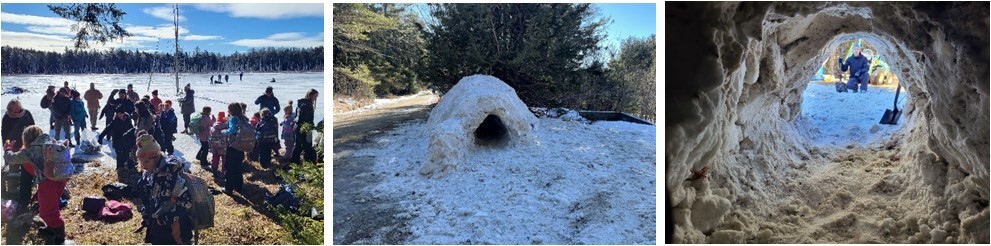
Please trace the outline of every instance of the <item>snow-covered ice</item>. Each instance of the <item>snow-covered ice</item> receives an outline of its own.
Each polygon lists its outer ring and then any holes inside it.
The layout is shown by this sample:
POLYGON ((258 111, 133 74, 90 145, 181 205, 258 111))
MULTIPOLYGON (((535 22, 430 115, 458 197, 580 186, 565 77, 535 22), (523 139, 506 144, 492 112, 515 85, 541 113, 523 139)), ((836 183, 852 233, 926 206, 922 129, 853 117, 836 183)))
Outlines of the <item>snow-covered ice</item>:
POLYGON ((363 174, 385 177, 381 183, 371 188, 370 194, 398 199, 403 212, 398 217, 411 220, 407 223, 412 236, 404 243, 411 244, 655 244, 655 126, 618 122, 600 122, 589 124, 552 118, 537 119, 540 127, 533 132, 537 143, 506 148, 480 148, 467 152, 464 161, 442 178, 426 178, 416 172, 427 159, 428 139, 423 132, 426 125, 422 120, 403 124, 373 141, 375 146, 357 151, 354 155, 375 157, 374 173, 363 174))
MULTIPOLYGON (((253 104, 255 99, 262 94, 267 86, 273 86, 275 96, 279 99, 282 108, 291 100, 296 107, 295 101, 303 97, 310 88, 322 92, 315 109, 315 123, 323 119, 324 98, 329 95, 323 93, 324 75, 320 72, 314 73, 245 73, 243 81, 237 81, 237 74, 232 74, 229 84, 209 84, 209 79, 212 74, 180 74, 180 87, 189 82, 196 95, 195 105, 198 113, 205 105, 211 107, 215 116, 217 112, 226 111, 228 102, 239 101, 248 104, 249 112, 258 111, 258 106, 253 104), (270 83, 273 78, 278 82, 270 83)), ((101 108, 105 103, 107 98, 112 90, 126 88, 126 84, 132 84, 135 91, 140 95, 150 95, 152 90, 158 90, 163 101, 172 100, 180 125, 178 131, 182 131, 182 116, 179 112, 179 107, 175 91, 175 78, 170 74, 89 74, 78 75, 5 75, 0 78, 4 92, 16 86, 28 90, 19 94, 4 94, 0 99, 4 106, 12 98, 19 98, 23 106, 30 111, 38 125, 52 133, 48 128, 50 112, 46 109, 41 109, 39 103, 48 85, 62 86, 64 81, 70 82, 70 86, 83 93, 89 89, 89 84, 94 82, 105 98, 101 100, 101 108)), ((191 160, 199 148, 199 142, 191 136, 179 133, 175 135, 175 155, 191 160)), ((111 157, 104 157, 101 167, 112 168, 116 165, 111 157)), ((103 154, 113 155, 112 148, 107 147, 111 141, 104 141, 103 154)), ((97 121, 97 125, 102 130, 105 125, 105 118, 97 121)), ((281 121, 283 116, 281 111, 276 117, 281 121)), ((0 114, 4 114, 7 108, 1 107, 0 114)), ((89 118, 86 125, 89 127, 89 118)))

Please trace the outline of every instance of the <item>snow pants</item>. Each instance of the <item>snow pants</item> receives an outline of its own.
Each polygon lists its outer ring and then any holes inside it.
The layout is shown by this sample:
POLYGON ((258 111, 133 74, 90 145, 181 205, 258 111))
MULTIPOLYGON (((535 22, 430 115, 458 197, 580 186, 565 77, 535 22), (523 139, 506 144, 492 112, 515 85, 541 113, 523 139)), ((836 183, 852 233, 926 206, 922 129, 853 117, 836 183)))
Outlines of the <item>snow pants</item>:
MULTIPOLYGON (((205 167, 206 166, 211 164, 208 160, 207 162, 207 157, 209 153, 209 145, 208 141, 200 141, 201 147, 197 153, 196 158, 196 160, 200 161, 200 165, 205 167)), ((213 169, 216 170, 216 165, 212 165, 213 169)))
POLYGON ((181 216, 179 220, 179 227, 180 237, 183 242, 176 242, 175 238, 172 234, 173 228, 169 225, 159 225, 153 221, 149 221, 146 229, 145 242, 154 245, 188 245, 192 243, 193 231, 192 223, 189 217, 185 216, 181 216))
POLYGON ((243 186, 243 169, 245 154, 245 152, 235 149, 231 147, 227 147, 226 151, 225 174, 224 172, 225 182, 225 187, 230 191, 236 190, 240 191, 243 186))
POLYGON ((862 74, 859 76, 851 76, 847 83, 847 89, 852 90, 857 93, 858 89, 857 85, 859 82, 860 86, 860 90, 866 92, 867 88, 868 88, 869 78, 866 74, 862 74))
POLYGON ((99 108, 88 108, 90 123, 93 127, 96 127, 97 126, 97 122, 99 115, 98 116, 99 108))
POLYGON ((278 144, 277 142, 264 142, 258 141, 256 149, 257 154, 257 158, 260 164, 264 168, 268 168, 271 166, 272 158, 272 154, 274 146, 278 144))
POLYGON ((306 134, 297 132, 295 138, 295 144, 290 161, 290 162, 300 164, 300 154, 304 154, 304 160, 311 162, 316 162, 316 154, 314 149, 313 144, 308 141, 308 137, 306 134))
POLYGON ((57 181, 45 179, 39 186, 37 194, 38 196, 39 216, 45 223, 48 228, 60 228, 64 226, 64 221, 61 216, 60 211, 60 199, 65 191, 66 181, 57 181))
POLYGON ((59 118, 55 119, 54 128, 55 132, 54 133, 54 139, 58 140, 62 139, 60 137, 62 131, 63 133, 64 130, 65 135, 65 139, 69 139, 70 138, 72 123, 71 125, 71 120, 67 117, 63 118, 59 118))

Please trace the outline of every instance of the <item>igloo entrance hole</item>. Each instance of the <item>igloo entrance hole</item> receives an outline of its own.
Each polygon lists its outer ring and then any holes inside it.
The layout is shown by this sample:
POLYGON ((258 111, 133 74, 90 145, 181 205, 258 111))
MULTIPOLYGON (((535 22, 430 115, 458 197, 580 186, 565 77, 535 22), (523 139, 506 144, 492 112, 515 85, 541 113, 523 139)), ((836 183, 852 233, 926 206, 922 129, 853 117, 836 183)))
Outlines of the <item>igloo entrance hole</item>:
POLYGON ((509 141, 508 129, 499 116, 490 114, 482 121, 474 132, 475 140, 474 139, 475 144, 482 146, 504 146, 509 141))

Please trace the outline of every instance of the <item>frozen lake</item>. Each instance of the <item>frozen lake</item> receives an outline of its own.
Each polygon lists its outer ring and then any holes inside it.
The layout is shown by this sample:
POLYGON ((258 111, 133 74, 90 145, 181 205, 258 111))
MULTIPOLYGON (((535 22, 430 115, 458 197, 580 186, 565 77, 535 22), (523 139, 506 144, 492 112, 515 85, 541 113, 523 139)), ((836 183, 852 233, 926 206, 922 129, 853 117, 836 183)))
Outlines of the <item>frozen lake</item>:
MULTIPOLYGON (((40 108, 40 101, 48 85, 62 86, 65 81, 82 93, 89 89, 89 84, 93 83, 105 95, 101 102, 102 107, 113 88, 123 89, 129 84, 133 84, 136 92, 140 95, 150 95, 152 90, 159 90, 159 97, 163 100, 172 100, 180 125, 178 131, 182 131, 182 117, 179 110, 176 94, 175 80, 172 74, 89 74, 67 75, 5 75, 0 78, 4 94, 0 98, 5 106, 0 108, 0 113, 5 113, 7 102, 13 98, 19 98, 26 109, 30 111, 38 125, 49 131, 49 110, 40 108), (28 91, 18 94, 9 94, 8 90, 14 87, 18 87, 28 91)), ((290 101, 295 101, 303 97, 308 90, 315 89, 320 92, 315 111, 315 122, 322 121, 326 96, 324 92, 324 76, 322 71, 313 73, 245 73, 242 81, 238 79, 238 74, 234 73, 230 74, 230 83, 220 84, 209 84, 210 76, 218 74, 180 74, 180 87, 189 82, 196 95, 195 105, 198 113, 203 106, 210 106, 215 116, 217 112, 226 111, 228 102, 239 101, 248 104, 249 113, 257 112, 258 108, 254 103, 255 99, 262 94, 267 86, 273 86, 275 95, 279 100, 282 108, 290 101), (276 83, 269 82, 274 78, 276 83)), ((191 155, 187 159, 191 160, 200 145, 190 135, 176 134, 176 156, 191 155)), ((97 127, 103 128, 105 120, 98 120, 97 127)), ((280 112, 276 117, 281 121, 284 113, 280 112)))

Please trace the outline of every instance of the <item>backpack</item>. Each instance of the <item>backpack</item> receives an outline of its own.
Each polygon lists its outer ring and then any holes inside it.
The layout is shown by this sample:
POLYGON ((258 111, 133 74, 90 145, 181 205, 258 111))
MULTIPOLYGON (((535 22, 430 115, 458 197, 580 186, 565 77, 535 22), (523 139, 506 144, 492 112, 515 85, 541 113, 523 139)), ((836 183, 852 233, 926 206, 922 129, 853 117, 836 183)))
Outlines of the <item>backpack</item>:
POLYGON ((238 117, 237 128, 235 134, 231 137, 230 144, 231 147, 240 151, 249 152, 253 150, 255 146, 256 142, 255 135, 256 131, 255 127, 249 124, 249 120, 245 117, 238 117))
POLYGON ((211 135, 209 143, 211 148, 215 150, 224 151, 224 150, 229 144, 228 138, 223 134, 223 130, 214 130, 211 135))
POLYGON ((191 118, 189 125, 192 126, 189 130, 190 133, 196 135, 200 135, 202 126, 202 116, 201 114, 197 114, 191 118))
POLYGON ((203 179, 193 176, 186 172, 180 171, 176 180, 176 185, 171 196, 177 197, 186 192, 190 192, 192 204, 188 211, 190 217, 193 225, 193 230, 200 230, 210 228, 214 226, 215 204, 213 196, 209 189, 209 187, 203 179))
POLYGON ((258 126, 258 134, 257 136, 258 140, 266 142, 274 142, 278 141, 278 132, 279 132, 278 128, 277 119, 276 121, 273 116, 271 119, 266 118, 261 121, 258 126))
POLYGON ((44 165, 54 167, 53 176, 53 180, 60 181, 67 180, 73 176, 83 172, 83 166, 74 164, 71 161, 70 148, 67 146, 52 139, 50 142, 43 145, 43 151, 44 165))

